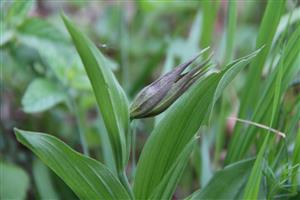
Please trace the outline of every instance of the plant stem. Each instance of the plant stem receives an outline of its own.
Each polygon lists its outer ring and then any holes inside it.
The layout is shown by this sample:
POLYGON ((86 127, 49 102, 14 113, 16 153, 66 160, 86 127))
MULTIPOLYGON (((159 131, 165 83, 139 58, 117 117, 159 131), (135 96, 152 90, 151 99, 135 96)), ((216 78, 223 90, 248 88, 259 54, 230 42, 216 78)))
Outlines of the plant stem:
POLYGON ((86 140, 83 129, 83 124, 80 116, 79 111, 73 98, 69 95, 68 94, 68 98, 70 102, 71 106, 71 110, 74 114, 76 122, 76 123, 78 130, 79 137, 83 152, 84 155, 89 156, 87 141, 86 140))
POLYGON ((136 140, 137 124, 135 120, 132 124, 132 143, 131 147, 132 155, 132 164, 131 179, 133 180, 135 174, 136 168, 136 152, 135 154, 136 148, 136 140))
POLYGON ((120 181, 127 191, 131 198, 132 199, 134 199, 134 197, 133 193, 131 189, 131 187, 128 181, 128 179, 126 175, 125 171, 121 172, 118 173, 119 179, 120 181))

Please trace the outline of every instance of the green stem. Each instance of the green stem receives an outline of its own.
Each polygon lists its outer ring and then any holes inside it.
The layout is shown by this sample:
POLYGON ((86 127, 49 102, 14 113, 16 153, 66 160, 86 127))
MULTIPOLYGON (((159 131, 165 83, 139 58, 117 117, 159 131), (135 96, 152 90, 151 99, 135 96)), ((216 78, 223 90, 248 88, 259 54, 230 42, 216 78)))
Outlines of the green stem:
POLYGON ((53 77, 59 84, 61 88, 65 91, 67 98, 67 105, 70 111, 73 112, 74 115, 76 120, 76 125, 78 129, 79 138, 81 146, 82 146, 83 152, 84 155, 89 156, 88 147, 84 134, 82 121, 80 117, 80 115, 75 102, 70 93, 68 90, 68 88, 64 82, 60 79, 51 66, 47 66, 48 70, 49 68, 53 75, 53 77))
POLYGON ((83 129, 83 124, 78 110, 75 102, 69 94, 68 96, 71 106, 71 110, 74 114, 78 131, 80 142, 83 150, 83 154, 87 156, 89 156, 87 141, 86 140, 83 129))
POLYGON ((134 196, 130 185, 128 181, 128 179, 126 175, 125 171, 121 172, 119 172, 118 175, 120 181, 127 191, 131 198, 132 199, 134 199, 134 196))
POLYGON ((135 120, 132 124, 133 125, 132 138, 132 146, 131 144, 132 151, 131 149, 132 153, 132 164, 131 179, 133 179, 135 175, 136 167, 136 152, 135 154, 136 148, 136 138, 137 124, 135 120))

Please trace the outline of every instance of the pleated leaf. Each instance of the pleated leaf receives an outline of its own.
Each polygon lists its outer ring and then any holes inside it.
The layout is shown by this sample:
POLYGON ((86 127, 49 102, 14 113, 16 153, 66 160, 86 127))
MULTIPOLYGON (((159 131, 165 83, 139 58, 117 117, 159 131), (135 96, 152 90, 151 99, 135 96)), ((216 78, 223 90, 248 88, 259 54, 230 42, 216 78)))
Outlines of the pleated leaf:
POLYGON ((94 93, 104 121, 108 133, 117 167, 118 172, 123 171, 128 159, 128 151, 126 145, 129 127, 129 116, 128 101, 124 92, 110 69, 107 65, 105 58, 93 43, 82 33, 78 29, 75 25, 64 16, 63 17, 64 22, 72 38, 76 48, 80 56, 93 88, 94 93))
POLYGON ((15 131, 18 141, 27 147, 32 151, 50 168, 69 186, 80 199, 130 199, 129 195, 117 178, 104 165, 93 159, 87 157, 77 152, 76 152, 63 142, 52 136, 46 134, 15 129, 15 131))

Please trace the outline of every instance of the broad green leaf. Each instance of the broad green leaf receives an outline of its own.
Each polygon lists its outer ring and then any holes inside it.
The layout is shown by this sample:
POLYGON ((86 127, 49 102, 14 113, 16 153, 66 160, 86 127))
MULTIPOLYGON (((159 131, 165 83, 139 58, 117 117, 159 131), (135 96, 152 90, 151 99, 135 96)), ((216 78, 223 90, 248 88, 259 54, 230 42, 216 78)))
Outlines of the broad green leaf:
POLYGON ((25 112, 30 113, 41 112, 51 108, 52 107, 59 103, 63 102, 66 98, 65 94, 55 83, 50 81, 46 79, 38 78, 31 82, 26 91, 22 99, 22 103, 23 109, 25 112))
POLYGON ((25 199, 27 191, 29 188, 29 177, 27 173, 21 168, 17 166, 10 164, 3 162, 5 161, 0 161, 0 185, 1 183, 0 190, 0 199, 4 199, 2 200, 9 199, 20 200, 25 199))
POLYGON ((145 199, 149 198, 151 194, 171 168, 176 159, 187 144, 195 134, 203 121, 209 105, 220 77, 218 73, 214 73, 202 81, 198 82, 185 94, 171 106, 163 119, 159 121, 158 125, 153 130, 144 147, 138 162, 135 180, 134 183, 134 192, 137 199, 145 199))
POLYGON ((49 170, 40 160, 36 159, 33 163, 33 174, 36 188, 37 188, 40 199, 45 200, 49 199, 54 200, 59 199, 55 190, 53 186, 49 170))
POLYGON ((67 43, 67 39, 63 33, 52 24, 47 21, 43 19, 37 18, 27 18, 18 28, 18 36, 21 37, 36 37, 43 40, 48 40, 53 42, 66 43, 67 43))
POLYGON ((227 166, 223 169, 215 173, 215 174, 209 182, 205 187, 195 192, 190 196, 186 199, 189 200, 214 199, 236 199, 242 192, 245 184, 249 176, 254 163, 254 159, 249 159, 247 160, 240 161, 227 166))
MULTIPOLYGON (((216 89, 220 83, 223 88, 229 83, 229 77, 232 78, 234 78, 231 71, 237 71, 234 69, 242 67, 239 65, 246 58, 242 58, 218 73, 213 73, 203 79, 198 81, 179 99, 171 106, 163 118, 154 129, 147 141, 138 162, 136 175, 134 185, 134 192, 137 198, 145 199, 150 197, 156 186, 160 183, 171 168, 176 159, 183 150, 186 145, 190 141, 206 118, 207 114, 214 98, 216 89), (228 77, 225 81, 219 82, 223 77, 228 77)), ((249 60, 250 60, 254 57, 250 53, 249 60)), ((244 67, 245 65, 249 62, 245 62, 244 67)))
POLYGON ((105 58, 97 48, 85 35, 81 33, 75 25, 65 17, 63 16, 64 23, 70 34, 83 63, 88 76, 91 82, 96 99, 104 120, 105 125, 108 132, 116 163, 117 172, 122 173, 128 160, 129 152, 129 145, 125 144, 129 141, 129 117, 128 102, 125 94, 112 72, 106 64, 105 58))
POLYGON ((15 131, 18 141, 20 142, 31 150, 51 169, 71 188, 80 199, 130 199, 128 193, 116 177, 102 164, 95 160, 76 152, 64 143, 56 138, 46 134, 36 132, 32 132, 15 129, 15 131))

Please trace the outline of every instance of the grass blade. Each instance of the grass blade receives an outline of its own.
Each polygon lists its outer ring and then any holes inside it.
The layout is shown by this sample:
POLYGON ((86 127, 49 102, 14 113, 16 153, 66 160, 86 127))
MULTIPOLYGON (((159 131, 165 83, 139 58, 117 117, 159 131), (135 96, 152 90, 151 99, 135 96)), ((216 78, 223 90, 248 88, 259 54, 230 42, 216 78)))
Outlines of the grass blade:
POLYGON ((200 44, 201 48, 204 48, 211 45, 211 39, 212 41, 215 26, 215 22, 218 10, 220 6, 220 2, 218 1, 201 1, 202 9, 202 14, 203 12, 202 19, 202 24, 201 31, 202 29, 200 44))
POLYGON ((250 177, 247 183, 243 197, 243 199, 257 199, 258 197, 261 180, 263 173, 262 173, 264 166, 264 156, 269 140, 270 135, 268 134, 264 141, 264 142, 261 148, 254 164, 253 168, 249 177, 250 177))
MULTIPOLYGON (((288 39, 286 47, 283 50, 280 57, 283 67, 282 75, 283 74, 280 88, 280 97, 283 95, 294 76, 296 75, 299 70, 299 66, 295 63, 300 54, 299 55, 300 47, 300 26, 298 26, 291 36, 288 39)), ((269 124, 272 113, 272 103, 274 95, 274 88, 276 84, 276 79, 280 65, 278 63, 266 81, 266 84, 264 84, 263 92, 258 101, 256 100, 252 100, 257 102, 253 112, 253 115, 250 120, 263 124, 269 124)), ((257 129, 253 127, 247 129, 245 134, 240 134, 242 126, 240 125, 236 125, 232 141, 229 147, 228 154, 226 158, 226 163, 230 163, 232 161, 241 159, 246 153, 249 149, 255 138, 256 131, 257 129)))
POLYGON ((231 61, 234 55, 234 43, 236 27, 237 19, 237 10, 236 5, 237 1, 229 1, 228 4, 227 12, 228 12, 227 22, 226 39, 226 45, 225 58, 223 59, 226 64, 231 61))
MULTIPOLYGON (((263 164, 264 155, 267 149, 267 145, 269 142, 269 138, 271 138, 272 137, 268 134, 266 138, 265 136, 264 142, 262 146, 259 151, 259 153, 256 160, 249 179, 246 186, 244 195, 244 199, 256 199, 258 198, 260 185, 263 173, 264 163, 263 164)), ((272 127, 274 123, 275 118, 278 111, 280 99, 281 83, 282 82, 283 70, 282 60, 281 58, 278 68, 279 68, 274 85, 274 94, 273 101, 272 112, 270 120, 270 127, 272 127)), ((273 129, 269 129, 268 132, 269 132, 273 129)))

